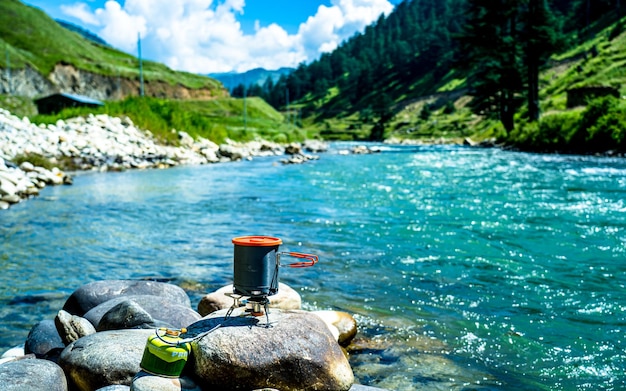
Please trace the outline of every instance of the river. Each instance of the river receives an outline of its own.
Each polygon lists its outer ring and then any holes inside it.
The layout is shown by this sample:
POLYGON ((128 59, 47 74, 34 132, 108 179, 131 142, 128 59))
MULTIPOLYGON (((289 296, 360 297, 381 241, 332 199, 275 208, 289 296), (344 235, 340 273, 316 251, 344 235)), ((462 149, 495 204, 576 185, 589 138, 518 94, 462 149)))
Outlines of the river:
POLYGON ((77 173, 72 186, 48 187, 37 197, 0 212, 0 301, 0 349, 22 344, 31 326, 41 319, 52 319, 71 292, 83 284, 102 279, 155 278, 184 287, 195 305, 204 294, 232 282, 233 236, 268 235, 283 239, 282 250, 316 253, 321 259, 313 268, 280 270, 280 280, 301 292, 305 309, 331 309, 349 312, 358 320, 360 330, 349 358, 358 382, 393 390, 625 390, 626 341, 626 160, 617 158, 541 155, 454 146, 383 146, 383 153, 347 156, 336 152, 351 145, 336 144, 318 160, 300 165, 281 165, 276 157, 234 163, 115 173, 77 173))

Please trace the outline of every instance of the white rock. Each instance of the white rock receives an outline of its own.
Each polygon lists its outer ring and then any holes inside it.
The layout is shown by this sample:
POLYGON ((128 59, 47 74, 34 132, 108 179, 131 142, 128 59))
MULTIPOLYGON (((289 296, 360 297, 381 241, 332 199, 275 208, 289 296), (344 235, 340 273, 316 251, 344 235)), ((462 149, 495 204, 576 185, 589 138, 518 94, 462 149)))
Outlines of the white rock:
POLYGON ((0 178, 0 195, 4 196, 5 195, 12 195, 17 193, 17 187, 11 182, 5 178, 1 177, 3 178, 0 178))
POLYGON ((34 165, 31 163, 26 161, 22 163, 19 166, 22 171, 29 172, 34 170, 34 165))

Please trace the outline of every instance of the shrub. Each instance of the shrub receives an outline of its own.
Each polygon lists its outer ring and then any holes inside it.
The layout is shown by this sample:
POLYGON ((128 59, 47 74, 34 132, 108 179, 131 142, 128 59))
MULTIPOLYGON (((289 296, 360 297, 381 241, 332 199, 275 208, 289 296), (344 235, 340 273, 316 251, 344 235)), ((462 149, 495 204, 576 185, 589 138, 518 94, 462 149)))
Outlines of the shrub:
POLYGON ((577 111, 571 111, 556 114, 546 115, 539 122, 538 129, 534 141, 541 148, 553 151, 561 151, 568 149, 569 135, 575 131, 580 118, 580 113, 577 111))
POLYGON ((617 98, 608 96, 596 99, 591 101, 583 113, 576 130, 570 140, 570 144, 576 151, 595 152, 601 152, 616 149, 626 149, 626 105, 617 98))
POLYGON ((455 106, 453 101, 450 100, 445 103, 443 110, 443 114, 451 114, 455 112, 456 110, 455 106))
POLYGON ((272 139, 273 142, 284 144, 288 142, 288 138, 286 134, 282 133, 277 133, 279 134, 274 135, 272 139))
POLYGON ((420 112, 419 117, 419 118, 423 120, 427 120, 429 119, 431 115, 433 110, 431 105, 430 104, 425 104, 420 112))
POLYGON ((14 157, 13 162, 18 165, 22 164, 24 162, 29 162, 35 166, 42 167, 46 169, 50 170, 55 167, 51 160, 39 154, 35 153, 27 153, 23 154, 19 154, 14 157))

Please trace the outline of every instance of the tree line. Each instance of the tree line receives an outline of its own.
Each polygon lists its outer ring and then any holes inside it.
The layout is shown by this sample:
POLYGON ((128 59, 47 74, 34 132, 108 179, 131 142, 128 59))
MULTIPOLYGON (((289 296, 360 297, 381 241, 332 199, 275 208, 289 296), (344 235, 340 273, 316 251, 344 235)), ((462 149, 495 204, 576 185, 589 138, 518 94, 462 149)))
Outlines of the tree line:
POLYGON ((303 115, 334 116, 360 112, 364 118, 373 117, 384 127, 384 122, 390 119, 394 104, 408 97, 430 94, 451 73, 466 79, 466 86, 473 97, 471 107, 474 112, 500 121, 508 133, 513 129, 515 115, 523 105, 527 109, 529 122, 539 119, 539 72, 553 53, 565 50, 588 36, 591 24, 602 18, 619 18, 622 14, 621 0, 405 0, 388 16, 381 15, 377 21, 345 42, 332 52, 323 54, 318 60, 298 66, 296 70, 274 82, 269 78, 263 85, 239 86, 232 91, 232 96, 259 96, 278 109, 283 109, 292 102, 300 102, 303 115))

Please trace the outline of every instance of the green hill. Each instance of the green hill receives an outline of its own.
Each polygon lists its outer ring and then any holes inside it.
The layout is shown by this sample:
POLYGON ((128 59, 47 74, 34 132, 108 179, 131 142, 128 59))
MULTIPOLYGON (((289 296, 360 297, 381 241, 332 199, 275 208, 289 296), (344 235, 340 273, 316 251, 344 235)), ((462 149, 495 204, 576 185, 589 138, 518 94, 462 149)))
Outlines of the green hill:
MULTIPOLYGON (((104 76, 127 78, 137 80, 139 76, 139 66, 137 58, 107 46, 98 44, 84 38, 79 34, 64 28, 39 9, 24 5, 20 0, 1 0, 0 5, 0 47, 8 52, 11 69, 22 69, 28 66, 44 76, 48 76, 58 64, 68 64, 85 71, 104 76)), ((184 72, 176 72, 161 64, 149 61, 143 61, 144 79, 148 81, 160 81, 173 85, 179 83, 189 88, 196 89, 202 88, 213 90, 221 95, 222 85, 214 79, 184 72)), ((3 55, 0 59, 0 65, 6 69, 7 56, 3 55)))
MULTIPOLYGON (((259 137, 284 142, 304 139, 307 135, 286 121, 282 115, 260 98, 236 99, 231 97, 220 82, 210 77, 172 70, 162 64, 143 60, 143 75, 145 83, 145 98, 139 98, 139 60, 133 56, 86 38, 72 29, 66 29, 39 9, 27 6, 17 0, 1 0, 0 5, 0 47, 5 49, 7 55, 0 56, 0 64, 3 68, 0 78, 4 76, 8 65, 12 78, 21 80, 11 83, 22 88, 0 96, 0 106, 20 116, 29 116, 34 123, 54 123, 57 119, 89 114, 104 113, 117 116, 129 116, 135 124, 151 131, 164 142, 177 144, 177 135, 172 129, 185 131, 191 135, 204 137, 220 143, 227 138, 244 141, 259 137), (93 109, 80 108, 66 109, 57 115, 49 116, 38 115, 33 99, 46 94, 45 85, 64 78, 76 84, 52 85, 47 87, 48 94, 59 90, 79 93, 105 101, 104 107, 93 109), (30 91, 23 88, 30 85, 34 87, 30 91)), ((10 83, 0 84, 0 89, 10 83)))
MULTIPOLYGON (((304 124, 317 129, 327 138, 358 139, 389 137, 416 138, 429 140, 472 137, 485 138, 495 137, 501 142, 525 149, 570 152, 594 152, 620 148, 621 132, 614 125, 620 118, 599 118, 598 114, 584 113, 594 107, 567 107, 568 93, 579 87, 603 87, 612 95, 624 95, 623 22, 619 16, 626 13, 619 1, 555 0, 495 3, 485 0, 405 0, 392 12, 318 60, 300 67, 260 94, 275 107, 300 113, 304 124), (590 128, 591 117, 609 124, 593 134, 605 134, 604 141, 590 142, 594 150, 584 150, 584 144, 597 138, 584 127, 590 128), (547 142, 544 138, 555 132, 562 134, 559 142, 547 142), (289 91, 291 101, 287 107, 285 90, 289 91)), ((623 104, 619 101, 609 101, 604 108, 619 117, 623 104)), ((594 96, 586 95, 581 106, 590 102, 594 96)))

